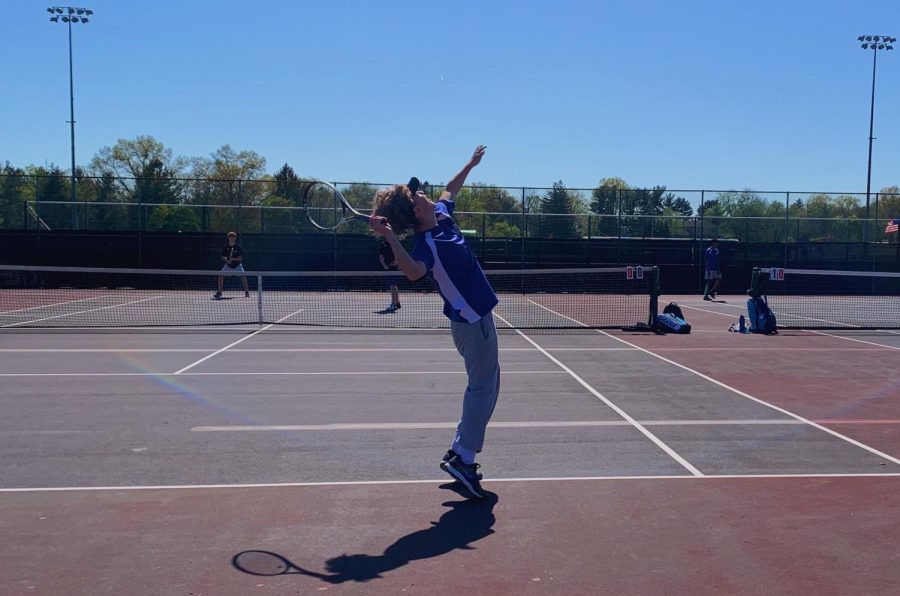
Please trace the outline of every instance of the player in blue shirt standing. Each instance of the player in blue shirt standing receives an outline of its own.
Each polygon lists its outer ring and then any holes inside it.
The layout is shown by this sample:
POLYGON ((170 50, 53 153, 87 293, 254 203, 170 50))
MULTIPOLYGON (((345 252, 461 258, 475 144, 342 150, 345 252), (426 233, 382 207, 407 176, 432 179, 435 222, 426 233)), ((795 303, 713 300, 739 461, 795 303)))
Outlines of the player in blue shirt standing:
POLYGON ((706 285, 703 299, 709 301, 716 298, 716 292, 720 285, 722 280, 722 276, 720 268, 719 258, 718 239, 713 239, 710 246, 705 250, 705 267, 706 265, 705 275, 706 285))
POLYGON ((499 301, 452 216, 456 197, 470 171, 480 163, 485 151, 485 146, 478 146, 469 162, 449 182, 436 204, 422 191, 413 194, 407 185, 397 185, 376 194, 370 225, 374 232, 383 236, 393 250, 397 264, 409 280, 416 280, 428 274, 433 279, 444 302, 443 313, 450 319, 452 336, 457 350, 464 360, 469 382, 464 395, 462 414, 451 447, 440 463, 441 468, 460 482, 473 497, 483 499, 485 494, 481 487, 476 454, 482 450, 486 428, 493 412, 499 392, 500 374, 497 337, 492 310, 499 301), (410 228, 415 232, 412 253, 408 253, 399 240, 410 228))

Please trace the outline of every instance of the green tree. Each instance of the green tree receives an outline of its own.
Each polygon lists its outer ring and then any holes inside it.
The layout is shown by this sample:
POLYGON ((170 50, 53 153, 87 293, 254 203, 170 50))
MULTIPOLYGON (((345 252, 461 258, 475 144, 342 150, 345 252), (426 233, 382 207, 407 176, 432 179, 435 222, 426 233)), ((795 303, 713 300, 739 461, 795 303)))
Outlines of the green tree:
POLYGON ((260 222, 259 210, 243 208, 259 206, 263 198, 269 194, 265 190, 272 187, 265 173, 265 158, 251 150, 235 151, 228 145, 223 145, 207 158, 195 158, 192 163, 191 202, 195 204, 214 205, 210 214, 210 228, 214 231, 227 231, 231 230, 250 231, 259 230, 260 222))
POLYGON ((500 238, 521 238, 521 231, 519 227, 510 223, 509 221, 496 221, 488 225, 485 234, 487 237, 500 238))
POLYGON ((683 197, 676 196, 674 193, 668 192, 663 196, 662 203, 663 209, 668 210, 671 214, 688 217, 693 215, 693 209, 689 201, 683 197))
POLYGON ((602 179, 597 187, 593 189, 591 197, 590 210, 595 213, 602 215, 618 215, 619 209, 620 194, 629 188, 627 184, 623 179, 615 177, 602 179))
POLYGON ((133 230, 138 228, 138 206, 123 200, 121 187, 111 172, 105 172, 98 178, 92 179, 91 183, 94 187, 95 203, 88 206, 87 216, 85 224, 88 229, 111 230, 133 230))
POLYGON ((70 179, 59 166, 52 165, 48 168, 40 167, 32 169, 28 172, 36 178, 36 200, 41 203, 36 208, 42 220, 53 229, 70 229, 72 225, 72 215, 71 208, 68 204, 70 200, 70 179))
POLYGON ((278 196, 286 199, 294 206, 301 206, 302 196, 302 187, 299 179, 292 167, 285 163, 274 176, 275 184, 275 189, 274 194, 278 196))
POLYGON ((544 216, 542 227, 545 236, 549 238, 577 238, 578 234, 572 197, 565 187, 562 181, 558 181, 547 191, 541 202, 541 212, 544 216))
POLYGON ((490 213, 518 213, 521 208, 520 202, 506 190, 498 187, 476 183, 461 189, 456 198, 456 211, 490 213))
POLYGON ((880 190, 878 194, 878 217, 880 221, 900 217, 900 187, 896 186, 890 186, 880 190))
POLYGON ((153 158, 146 165, 135 182, 134 197, 138 203, 149 204, 177 204, 182 202, 180 183, 171 172, 158 158, 153 158))
POLYGON ((94 175, 101 176, 107 173, 111 174, 122 187, 129 193, 133 192, 135 180, 141 177, 151 166, 151 162, 159 162, 167 172, 171 172, 174 177, 180 177, 184 175, 184 171, 188 160, 181 157, 173 158, 173 152, 153 137, 148 135, 142 135, 133 140, 119 139, 114 146, 101 148, 92 159, 90 168, 94 175))
POLYGON ((196 210, 184 205, 163 205, 154 209, 147 222, 147 229, 151 231, 163 231, 192 232, 200 231, 201 227, 200 218, 196 210))
POLYGON ((7 229, 21 229, 26 227, 25 211, 24 206, 25 196, 23 191, 26 185, 25 171, 14 167, 7 161, 0 171, 0 228, 7 229))

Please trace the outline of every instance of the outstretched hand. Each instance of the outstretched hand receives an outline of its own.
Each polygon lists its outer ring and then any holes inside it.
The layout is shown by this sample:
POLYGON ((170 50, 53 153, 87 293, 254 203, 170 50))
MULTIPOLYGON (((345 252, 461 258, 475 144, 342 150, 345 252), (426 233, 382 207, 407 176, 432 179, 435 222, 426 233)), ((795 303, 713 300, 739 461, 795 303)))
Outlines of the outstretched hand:
POLYGON ((482 145, 476 146, 476 148, 470 161, 470 165, 473 167, 479 164, 485 152, 486 146, 482 145))

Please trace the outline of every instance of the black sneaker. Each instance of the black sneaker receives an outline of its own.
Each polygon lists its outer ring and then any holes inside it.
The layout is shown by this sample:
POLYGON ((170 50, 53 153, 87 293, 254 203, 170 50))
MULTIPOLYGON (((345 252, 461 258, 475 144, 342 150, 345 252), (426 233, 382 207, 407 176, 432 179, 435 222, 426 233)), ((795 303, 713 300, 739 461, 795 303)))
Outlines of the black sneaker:
POLYGON ((478 472, 479 464, 466 464, 457 456, 445 461, 441 461, 440 468, 460 482, 471 496, 477 499, 485 499, 486 496, 480 485, 481 476, 478 472))
MULTIPOLYGON (((458 456, 456 452, 451 449, 446 452, 441 461, 441 466, 445 463, 458 456)), ((476 472, 476 475, 479 481, 483 478, 482 472, 476 472)), ((476 464, 476 469, 481 467, 477 464, 476 464)))
POLYGON ((213 296, 214 299, 221 299, 222 297, 223 296, 221 291, 217 291, 213 296))
POLYGON ((704 295, 703 300, 706 301, 710 301, 713 299, 709 296, 711 295, 704 295))
POLYGON ((245 297, 249 298, 250 296, 250 295, 249 291, 245 291, 244 294, 245 297))

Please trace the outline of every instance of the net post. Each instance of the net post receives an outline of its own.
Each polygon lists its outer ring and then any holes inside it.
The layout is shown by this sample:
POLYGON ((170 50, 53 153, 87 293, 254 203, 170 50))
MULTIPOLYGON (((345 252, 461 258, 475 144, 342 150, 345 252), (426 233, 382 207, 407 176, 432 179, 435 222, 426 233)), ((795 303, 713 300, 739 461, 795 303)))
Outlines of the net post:
POLYGON ((649 316, 648 325, 653 326, 656 321, 658 314, 658 300, 660 293, 660 274, 659 267, 655 266, 651 268, 651 284, 650 293, 651 291, 649 310, 649 316))
POLYGON ((257 273, 257 299, 258 321, 260 327, 262 327, 264 322, 263 320, 262 297, 262 280, 263 276, 257 273))
POLYGON ((761 295, 761 281, 760 283, 761 268, 755 266, 753 269, 752 275, 750 292, 752 297, 757 297, 761 295))

